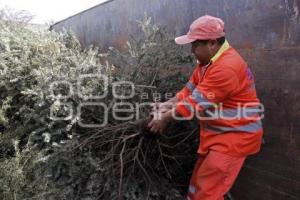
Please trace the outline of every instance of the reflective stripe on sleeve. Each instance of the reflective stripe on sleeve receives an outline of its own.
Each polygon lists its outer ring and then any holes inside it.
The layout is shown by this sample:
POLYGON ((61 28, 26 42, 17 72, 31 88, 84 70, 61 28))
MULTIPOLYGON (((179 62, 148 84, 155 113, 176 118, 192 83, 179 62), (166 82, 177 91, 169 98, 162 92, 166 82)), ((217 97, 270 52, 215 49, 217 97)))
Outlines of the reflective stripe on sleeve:
POLYGON ((195 99, 196 103, 197 103, 202 107, 203 107, 204 110, 214 106, 217 104, 211 102, 207 100, 204 96, 198 89, 194 89, 193 93, 192 91, 192 97, 194 101, 195 99))
POLYGON ((186 87, 191 91, 193 91, 195 89, 195 85, 193 83, 189 82, 186 84, 186 87))

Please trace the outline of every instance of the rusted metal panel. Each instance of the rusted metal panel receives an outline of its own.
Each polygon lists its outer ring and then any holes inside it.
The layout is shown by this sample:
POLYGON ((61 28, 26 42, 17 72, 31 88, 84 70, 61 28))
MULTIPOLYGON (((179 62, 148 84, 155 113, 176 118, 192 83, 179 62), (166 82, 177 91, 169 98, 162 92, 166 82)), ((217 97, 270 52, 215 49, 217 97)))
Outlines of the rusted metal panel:
POLYGON ((238 0, 146 0, 142 1, 138 0, 114 0, 81 13, 53 25, 53 30, 59 30, 63 27, 72 29, 79 37, 82 44, 87 45, 93 44, 100 45, 109 46, 114 44, 116 40, 123 40, 128 39, 128 34, 138 34, 138 30, 136 26, 136 20, 142 19, 145 12, 153 18, 154 22, 167 26, 170 32, 177 34, 185 33, 188 29, 188 25, 196 18, 204 14, 209 14, 221 17, 225 21, 229 39, 233 41, 236 47, 245 48, 256 48, 271 49, 281 47, 299 47, 300 36, 299 19, 299 14, 300 0, 269 0, 265 1, 249 0, 242 1, 238 0))
POLYGON ((115 0, 108 3, 93 8, 67 19, 57 23, 52 26, 52 29, 58 31, 62 29, 62 28, 71 29, 75 32, 83 46, 94 45, 106 47, 111 46, 116 46, 119 48, 123 48, 130 35, 139 35, 140 32, 137 26, 137 20, 142 20, 145 13, 151 17, 154 23, 156 23, 167 26, 168 30, 172 33, 179 34, 187 30, 190 23, 193 18, 191 10, 191 4, 189 4, 189 0, 185 1, 181 0, 150 0, 146 1, 134 0, 115 0))
POLYGON ((266 144, 264 145, 260 154, 249 157, 232 191, 236 200, 251 200, 255 199, 272 200, 282 199, 293 200, 300 199, 300 125, 298 121, 300 117, 300 82, 299 78, 300 68, 300 0, 187 0, 115 0, 99 6, 60 22, 53 26, 53 30, 59 30, 63 27, 73 29, 79 38, 82 44, 86 46, 92 44, 99 46, 107 47, 112 45, 122 49, 130 34, 138 36, 139 31, 136 25, 136 20, 141 20, 146 12, 151 16, 154 22, 166 26, 169 32, 175 35, 183 34, 187 32, 191 22, 198 17, 205 14, 209 14, 223 18, 226 24, 227 37, 232 45, 236 48, 247 61, 255 74, 258 93, 265 106, 266 112, 264 121, 265 137, 266 144))

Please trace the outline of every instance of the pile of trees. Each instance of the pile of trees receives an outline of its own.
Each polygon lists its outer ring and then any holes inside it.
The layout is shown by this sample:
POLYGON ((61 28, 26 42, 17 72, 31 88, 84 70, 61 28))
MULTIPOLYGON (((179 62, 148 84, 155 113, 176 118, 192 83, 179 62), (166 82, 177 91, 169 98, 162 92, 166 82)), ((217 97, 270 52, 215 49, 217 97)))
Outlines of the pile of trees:
POLYGON ((172 122, 164 134, 153 134, 147 129, 150 107, 148 103, 155 101, 165 101, 184 86, 189 77, 181 71, 188 66, 193 66, 192 57, 173 43, 173 38, 163 28, 152 24, 150 19, 146 17, 137 24, 143 31, 144 35, 138 40, 132 38, 127 42, 127 52, 120 52, 113 47, 101 54, 98 48, 92 47, 83 50, 76 38, 71 32, 54 33, 47 30, 30 28, 26 23, 6 20, 0 20, 0 189, 0 199, 129 199, 183 199, 187 188, 189 178, 195 159, 198 142, 198 134, 197 121, 172 122))

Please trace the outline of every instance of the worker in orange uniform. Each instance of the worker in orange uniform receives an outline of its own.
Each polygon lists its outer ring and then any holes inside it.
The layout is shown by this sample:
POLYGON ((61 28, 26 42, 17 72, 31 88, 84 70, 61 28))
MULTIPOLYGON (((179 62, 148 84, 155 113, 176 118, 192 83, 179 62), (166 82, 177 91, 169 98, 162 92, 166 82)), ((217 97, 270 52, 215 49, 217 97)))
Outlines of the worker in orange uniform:
POLYGON ((228 42, 225 38, 224 23, 221 19, 211 16, 206 15, 199 18, 192 23, 189 31, 186 35, 176 38, 175 42, 180 45, 187 44, 191 44, 191 51, 195 56, 199 64, 195 69, 185 87, 172 98, 166 102, 153 104, 152 120, 148 125, 152 132, 162 132, 171 120, 178 120, 191 119, 196 116, 199 120, 200 126, 200 144, 198 150, 199 157, 196 164, 191 178, 187 196, 187 200, 220 200, 224 199, 224 195, 230 190, 247 156, 259 152, 262 141, 263 130, 261 121, 263 108, 257 96, 252 73, 244 60, 228 42))

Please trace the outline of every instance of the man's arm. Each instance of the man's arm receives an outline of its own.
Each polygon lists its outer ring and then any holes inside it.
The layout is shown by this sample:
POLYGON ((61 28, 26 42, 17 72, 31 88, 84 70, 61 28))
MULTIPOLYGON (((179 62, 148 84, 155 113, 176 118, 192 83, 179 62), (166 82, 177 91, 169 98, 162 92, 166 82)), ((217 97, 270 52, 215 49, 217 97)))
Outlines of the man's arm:
POLYGON ((238 86, 239 82, 237 76, 233 70, 229 68, 225 69, 218 69, 212 72, 206 79, 206 80, 199 84, 197 86, 194 90, 191 95, 179 101, 175 106, 176 112, 180 114, 180 116, 189 118, 194 112, 200 113, 209 108, 214 107, 221 103, 229 96, 233 93, 238 86))
POLYGON ((152 113, 155 112, 162 112, 162 113, 166 112, 174 107, 178 101, 178 100, 175 95, 175 97, 173 97, 167 101, 165 102, 156 102, 152 104, 152 113))
MULTIPOLYGON (((198 85, 194 90, 191 95, 182 100, 178 101, 173 108, 164 113, 158 112, 154 116, 152 121, 148 125, 152 132, 161 132, 166 128, 167 124, 178 116, 188 119, 192 116, 194 112, 202 112, 210 107, 214 106, 221 102, 229 96, 235 89, 238 85, 238 80, 235 73, 229 70, 225 71, 223 70, 221 71, 216 71, 204 82, 198 85)), ((172 98, 171 102, 176 102, 176 100, 172 98)))

